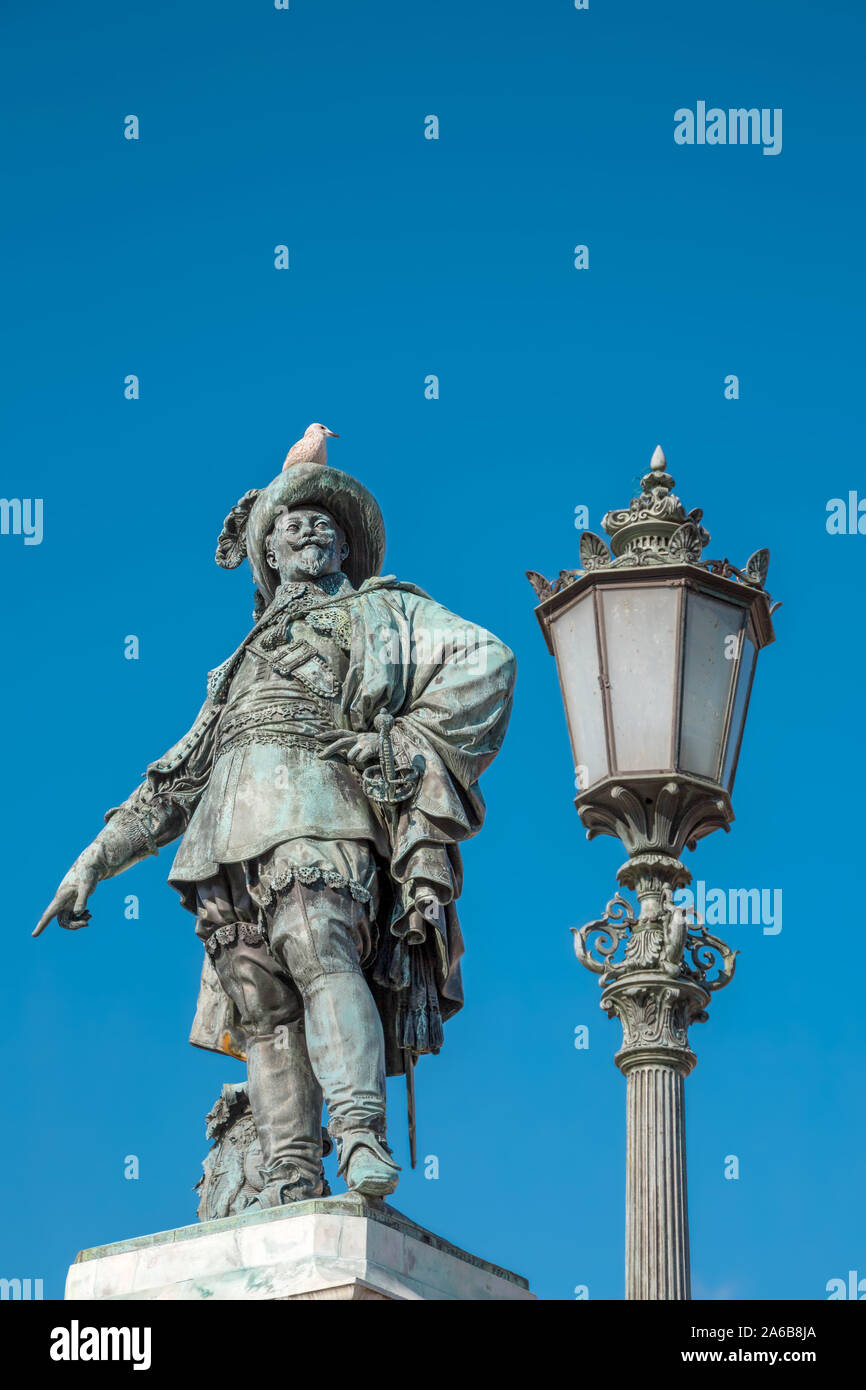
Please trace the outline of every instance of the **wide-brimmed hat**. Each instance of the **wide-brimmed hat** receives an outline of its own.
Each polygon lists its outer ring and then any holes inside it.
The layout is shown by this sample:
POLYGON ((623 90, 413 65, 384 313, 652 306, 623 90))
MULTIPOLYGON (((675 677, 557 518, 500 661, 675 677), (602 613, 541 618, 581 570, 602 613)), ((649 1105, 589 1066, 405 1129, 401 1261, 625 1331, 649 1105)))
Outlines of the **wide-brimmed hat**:
POLYGON ((355 588, 380 571, 384 560, 385 532, 381 511, 373 495, 352 476, 328 466, 308 463, 295 465, 282 472, 264 489, 252 489, 241 498, 226 519, 217 547, 216 562, 224 568, 236 568, 247 556, 256 583, 267 605, 272 601, 280 578, 267 563, 264 544, 281 507, 319 506, 328 512, 345 532, 350 551, 342 568, 355 588))

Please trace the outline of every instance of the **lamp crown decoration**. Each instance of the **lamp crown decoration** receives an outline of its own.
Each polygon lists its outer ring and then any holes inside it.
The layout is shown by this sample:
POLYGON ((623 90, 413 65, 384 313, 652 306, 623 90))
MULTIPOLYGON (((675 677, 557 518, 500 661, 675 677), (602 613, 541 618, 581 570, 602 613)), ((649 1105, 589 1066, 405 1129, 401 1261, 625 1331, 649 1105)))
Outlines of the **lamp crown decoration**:
POLYGON ((603 516, 601 526, 610 538, 610 549, 601 537, 588 530, 581 534, 579 546, 581 570, 561 570, 556 580, 549 581, 536 571, 528 571, 527 576, 542 601, 594 570, 688 564, 763 590, 769 568, 769 550, 763 549, 753 553, 742 570, 727 560, 703 560, 702 555, 711 535, 702 525, 703 511, 699 507, 688 511, 673 490, 676 479, 669 473, 664 450, 658 444, 651 457, 649 470, 641 479, 641 492, 633 498, 627 508, 612 509, 603 516))
MULTIPOLYGON (((703 511, 696 509, 687 515, 683 502, 672 492, 676 481, 667 470, 667 461, 661 446, 657 445, 652 456, 649 470, 641 479, 641 493, 632 499, 628 508, 608 511, 602 519, 602 527, 611 538, 611 550, 619 566, 691 562, 699 563, 703 549, 710 541, 709 533, 700 525, 703 511)), ((584 545, 580 556, 585 570, 605 566, 602 557, 593 547, 592 556, 584 545)))

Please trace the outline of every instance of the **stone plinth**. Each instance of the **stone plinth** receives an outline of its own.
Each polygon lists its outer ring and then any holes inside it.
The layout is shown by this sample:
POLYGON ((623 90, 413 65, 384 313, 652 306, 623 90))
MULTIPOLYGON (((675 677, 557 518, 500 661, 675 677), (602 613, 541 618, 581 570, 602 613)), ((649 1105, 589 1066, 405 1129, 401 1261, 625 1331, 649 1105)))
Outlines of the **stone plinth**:
POLYGON ((198 1224, 82 1251, 68 1272, 65 1299, 128 1300, 469 1300, 534 1300, 525 1279, 466 1252, 423 1229, 380 1200, 347 1194, 198 1224))

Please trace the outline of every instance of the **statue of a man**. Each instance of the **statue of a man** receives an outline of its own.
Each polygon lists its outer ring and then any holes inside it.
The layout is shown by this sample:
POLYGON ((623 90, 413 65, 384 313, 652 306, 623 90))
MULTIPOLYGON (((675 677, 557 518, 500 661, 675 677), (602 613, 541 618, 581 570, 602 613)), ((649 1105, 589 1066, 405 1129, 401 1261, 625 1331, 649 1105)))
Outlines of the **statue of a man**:
POLYGON ((378 575, 384 555, 384 526, 377 502, 358 481, 337 469, 307 462, 287 469, 266 488, 246 493, 227 519, 217 550, 217 563, 232 569, 248 556, 258 590, 255 626, 232 656, 209 675, 206 701, 189 732, 156 763, 66 874, 34 935, 56 916, 63 927, 78 928, 90 918, 85 906, 98 882, 121 872, 183 835, 169 878, 192 913, 206 952, 191 1043, 247 1059, 249 1099, 263 1154, 261 1207, 322 1194, 322 1097, 348 1188, 373 1197, 393 1192, 399 1172, 385 1138, 385 1076, 409 1071, 418 1055, 440 1050, 443 1022, 462 1006, 460 963, 463 946, 455 905, 462 878, 459 843, 481 828, 485 808, 477 781, 502 744, 510 713, 515 666, 511 652, 491 634, 455 617, 413 585, 378 575))

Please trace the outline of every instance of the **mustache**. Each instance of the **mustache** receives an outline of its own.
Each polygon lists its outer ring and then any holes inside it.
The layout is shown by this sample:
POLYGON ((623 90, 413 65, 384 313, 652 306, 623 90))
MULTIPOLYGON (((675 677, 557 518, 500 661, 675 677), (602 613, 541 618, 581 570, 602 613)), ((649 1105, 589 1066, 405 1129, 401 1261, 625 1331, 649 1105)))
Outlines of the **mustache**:
POLYGON ((293 552, 297 552, 306 548, 312 545, 324 550, 330 549, 333 543, 332 539, 325 540, 315 536, 311 536, 296 542, 290 542, 290 547, 293 552))

